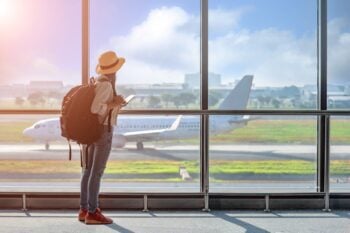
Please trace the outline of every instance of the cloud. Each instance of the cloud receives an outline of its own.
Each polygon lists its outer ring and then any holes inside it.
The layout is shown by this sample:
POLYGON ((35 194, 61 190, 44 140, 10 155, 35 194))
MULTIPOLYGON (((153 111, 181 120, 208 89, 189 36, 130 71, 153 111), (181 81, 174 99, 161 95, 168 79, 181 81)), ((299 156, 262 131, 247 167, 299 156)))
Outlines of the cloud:
POLYGON ((42 73, 50 75, 57 75, 59 71, 58 67, 51 63, 46 59, 42 58, 36 58, 35 60, 34 58, 33 64, 32 64, 35 71, 39 73, 42 73))
POLYGON ((128 81, 135 82, 166 82, 183 81, 183 77, 185 73, 198 72, 198 68, 200 63, 200 34, 199 21, 198 17, 189 14, 179 7, 164 7, 152 10, 145 21, 139 25, 135 26, 127 36, 116 36, 110 39, 110 46, 117 51, 120 55, 126 57, 126 62, 123 71, 126 76, 128 81))
POLYGON ((48 80, 53 81, 62 80, 64 83, 77 84, 81 83, 81 75, 80 70, 70 70, 65 67, 59 67, 53 62, 48 59, 43 57, 44 56, 40 56, 33 59, 29 57, 29 61, 25 66, 21 66, 21 70, 14 66, 6 70, 8 79, 12 80, 12 83, 28 83, 31 81, 46 81, 48 80))
POLYGON ((227 32, 237 28, 239 26, 239 22, 243 16, 245 14, 249 12, 253 9, 253 7, 247 6, 246 7, 242 7, 234 9, 229 10, 220 8, 210 9, 209 10, 209 30, 211 35, 215 35, 227 33, 227 32))
POLYGON ((350 83, 350 68, 349 64, 350 58, 350 32, 349 28, 350 26, 350 22, 344 19, 340 18, 332 19, 328 24, 328 78, 329 82, 337 83, 339 84, 350 83))
POLYGON ((254 83, 259 86, 271 86, 300 85, 312 83, 316 83, 317 68, 316 45, 316 38, 296 38, 290 31, 282 31, 272 28, 251 32, 247 30, 241 30, 235 33, 230 33, 223 37, 218 37, 210 42, 210 65, 209 69, 218 72, 229 78, 238 78, 246 74, 253 74, 255 77, 254 83))
MULTIPOLYGON (((256 77, 254 81, 257 86, 275 86, 317 84, 317 51, 316 28, 314 34, 297 35, 293 31, 276 29, 272 27, 254 31, 240 27, 240 20, 253 8, 249 7, 228 10, 220 9, 210 9, 209 70, 221 74, 226 82, 232 81, 241 77, 246 74, 252 74, 256 77)), ((120 75, 127 77, 125 82, 131 83, 182 82, 185 74, 199 71, 200 48, 199 27, 199 17, 191 14, 178 7, 163 7, 152 10, 144 22, 134 27, 128 35, 113 37, 110 41, 110 45, 128 60, 120 75)), ((330 81, 345 82, 350 71, 347 64, 350 59, 350 50, 345 48, 350 48, 350 33, 344 32, 344 28, 348 21, 338 19, 329 22, 329 69, 330 81)), ((119 77, 123 83, 123 77, 119 77)))
MULTIPOLYGON (((255 30, 241 27, 241 20, 251 12, 251 6, 234 9, 210 9, 209 71, 221 74, 224 82, 232 82, 247 74, 253 74, 255 77, 254 81, 256 86, 277 86, 313 84, 317 84, 317 61, 316 26, 314 34, 301 35, 289 30, 283 30, 271 27, 255 30)), ((126 57, 126 63, 118 75, 118 83, 150 83, 183 82, 185 73, 199 73, 200 65, 200 20, 198 15, 191 14, 179 7, 161 7, 151 10, 144 22, 133 27, 127 35, 115 35, 102 47, 96 52, 96 56, 101 52, 107 49, 114 49, 121 56, 126 57)), ((69 70, 65 67, 60 67, 44 56, 22 59, 26 65, 18 69, 11 62, 1 63, 0 70, 8 79, 18 82, 32 80, 63 80, 70 83, 78 83, 81 77, 80 70, 69 70)), ((340 18, 329 21, 328 26, 329 33, 328 42, 328 70, 330 82, 346 83, 350 72, 348 64, 350 57, 350 44, 349 21, 340 18)))

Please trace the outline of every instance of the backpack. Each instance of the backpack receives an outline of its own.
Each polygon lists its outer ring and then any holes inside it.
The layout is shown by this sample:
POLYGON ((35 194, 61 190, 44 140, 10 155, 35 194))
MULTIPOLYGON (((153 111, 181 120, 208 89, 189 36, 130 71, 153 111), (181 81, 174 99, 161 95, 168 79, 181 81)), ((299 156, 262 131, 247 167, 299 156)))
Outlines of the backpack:
MULTIPOLYGON (((61 131, 61 135, 67 139, 69 144, 69 160, 71 160, 71 146, 70 141, 74 141, 80 144, 87 145, 87 147, 99 139, 103 131, 102 126, 98 119, 98 114, 91 113, 91 106, 95 96, 95 85, 92 78, 89 84, 85 85, 79 85, 72 88, 64 97, 62 103, 61 113, 60 120, 61 131)), ((100 81, 108 81, 108 79, 100 79, 100 81)))

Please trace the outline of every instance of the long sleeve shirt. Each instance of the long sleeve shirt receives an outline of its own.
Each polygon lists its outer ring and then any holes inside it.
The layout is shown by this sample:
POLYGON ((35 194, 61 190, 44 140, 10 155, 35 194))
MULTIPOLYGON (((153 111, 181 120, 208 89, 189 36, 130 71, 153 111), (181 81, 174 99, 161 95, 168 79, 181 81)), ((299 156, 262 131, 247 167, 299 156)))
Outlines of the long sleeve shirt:
MULTIPOLYGON (((111 83, 107 81, 100 81, 98 80, 102 77, 101 75, 97 81, 96 80, 95 87, 95 96, 91 106, 91 112, 95 114, 98 114, 99 122, 105 125, 108 125, 108 107, 107 105, 113 101, 114 94, 113 93, 113 88, 111 83)), ((112 110, 111 119, 111 125, 114 126, 116 125, 118 110, 119 112, 119 108, 115 108, 112 110)))

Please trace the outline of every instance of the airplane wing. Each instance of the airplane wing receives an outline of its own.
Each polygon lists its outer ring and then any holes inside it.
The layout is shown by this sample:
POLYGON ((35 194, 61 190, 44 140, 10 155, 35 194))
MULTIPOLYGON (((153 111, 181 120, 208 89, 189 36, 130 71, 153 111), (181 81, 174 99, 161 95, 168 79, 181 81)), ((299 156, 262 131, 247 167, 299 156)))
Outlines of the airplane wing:
POLYGON ((133 140, 134 138, 141 139, 139 138, 147 140, 148 139, 153 139, 157 136, 165 132, 174 131, 177 129, 180 123, 182 116, 183 115, 179 115, 169 128, 163 129, 147 130, 141 131, 129 132, 122 134, 126 139, 133 140))

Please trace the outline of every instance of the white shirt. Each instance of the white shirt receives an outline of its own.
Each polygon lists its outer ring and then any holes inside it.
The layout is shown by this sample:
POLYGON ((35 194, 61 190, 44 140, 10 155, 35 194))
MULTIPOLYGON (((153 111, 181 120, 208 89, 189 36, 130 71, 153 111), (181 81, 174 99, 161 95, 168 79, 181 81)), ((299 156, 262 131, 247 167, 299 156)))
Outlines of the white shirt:
MULTIPOLYGON (((105 125, 108 125, 108 110, 107 112, 108 107, 107 104, 113 102, 113 89, 112 84, 108 81, 99 81, 99 79, 104 76, 100 76, 98 80, 95 83, 95 96, 91 106, 91 112, 95 114, 98 114, 99 121, 105 125)), ((117 107, 112 110, 111 119, 111 126, 116 126, 117 116, 120 108, 117 107)))

